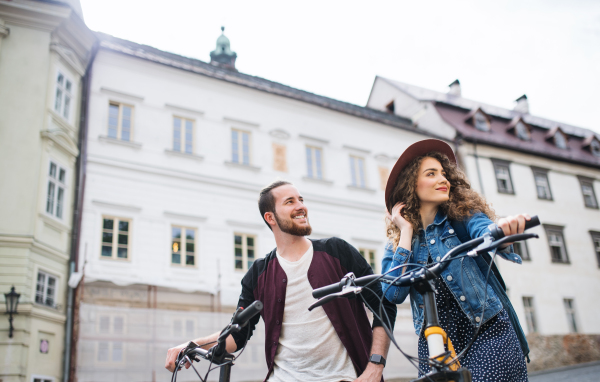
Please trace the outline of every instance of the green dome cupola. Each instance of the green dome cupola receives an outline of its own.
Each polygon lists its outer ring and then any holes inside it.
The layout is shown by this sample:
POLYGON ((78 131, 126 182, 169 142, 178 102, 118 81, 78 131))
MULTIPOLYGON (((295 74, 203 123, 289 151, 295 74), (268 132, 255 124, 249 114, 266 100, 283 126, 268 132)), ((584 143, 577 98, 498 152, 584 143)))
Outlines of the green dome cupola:
POLYGON ((231 50, 230 45, 230 40, 224 35, 224 31, 225 27, 221 26, 222 34, 218 38, 216 44, 216 49, 210 53, 211 64, 235 70, 235 63, 237 56, 235 52, 231 50))

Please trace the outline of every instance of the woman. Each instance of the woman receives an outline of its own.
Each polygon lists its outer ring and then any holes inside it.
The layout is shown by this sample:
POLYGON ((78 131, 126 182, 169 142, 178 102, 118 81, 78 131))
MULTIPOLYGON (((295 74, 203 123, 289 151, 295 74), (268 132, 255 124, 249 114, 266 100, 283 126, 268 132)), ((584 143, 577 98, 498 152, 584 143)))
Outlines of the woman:
MULTIPOLYGON (((453 151, 445 142, 432 139, 415 143, 405 150, 391 171, 386 188, 387 224, 388 239, 382 265, 383 272, 406 263, 425 265, 438 262, 453 247, 489 232, 488 227, 495 218, 494 212, 480 195, 471 189, 465 175, 457 166, 453 151)), ((460 362, 471 371, 474 381, 527 381, 525 358, 529 350, 521 328, 506 294, 503 282, 497 269, 490 273, 486 284, 489 264, 479 256, 475 258, 465 257, 452 261, 436 281, 436 299, 440 324, 450 338, 458 355, 468 345, 476 331, 477 326, 481 326, 477 338, 460 362)), ((414 325, 419 338, 419 359, 424 360, 429 358, 427 344, 423 332, 425 327, 422 296, 412 287, 392 287, 383 283, 386 298, 394 303, 402 303, 410 292, 414 325)), ((523 233, 525 221, 531 219, 527 214, 499 219, 498 224, 506 235, 523 233)), ((497 254, 520 264, 521 258, 512 252, 512 245, 508 245, 497 254)), ((394 271, 389 274, 395 277, 415 267, 407 266, 394 271)), ((429 372, 429 364, 420 361, 420 374, 429 372)))

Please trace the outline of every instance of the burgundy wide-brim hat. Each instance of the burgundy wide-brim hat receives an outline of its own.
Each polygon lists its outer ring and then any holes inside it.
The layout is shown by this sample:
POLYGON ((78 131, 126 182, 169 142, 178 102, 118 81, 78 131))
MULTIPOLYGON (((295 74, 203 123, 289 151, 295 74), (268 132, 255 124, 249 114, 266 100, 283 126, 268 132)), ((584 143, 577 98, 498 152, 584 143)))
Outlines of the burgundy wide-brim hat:
POLYGON ((415 158, 431 152, 439 152, 446 155, 452 162, 457 163, 453 150, 446 142, 436 139, 427 139, 415 143, 410 146, 404 151, 395 164, 390 173, 387 183, 385 193, 385 201, 387 209, 390 213, 393 207, 391 197, 399 176, 402 170, 415 158))

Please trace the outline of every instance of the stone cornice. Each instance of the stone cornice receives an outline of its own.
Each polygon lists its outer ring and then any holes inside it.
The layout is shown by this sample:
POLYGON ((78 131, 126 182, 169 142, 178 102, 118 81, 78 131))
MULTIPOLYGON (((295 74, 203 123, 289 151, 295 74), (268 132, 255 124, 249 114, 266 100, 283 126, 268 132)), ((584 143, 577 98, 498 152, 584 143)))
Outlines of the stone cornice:
POLYGON ((85 68, 82 64, 74 51, 67 47, 61 44, 57 43, 50 43, 50 50, 56 53, 76 72, 83 77, 85 74, 85 68))
POLYGON ((72 11, 67 5, 52 4, 35 1, 9 1, 11 2, 2 1, 0 4, 0 16, 8 23, 40 30, 48 31, 52 31, 68 18, 72 11))
POLYGON ((10 33, 10 29, 4 25, 4 22, 1 18, 0 20, 0 39, 9 35, 10 33))
POLYGON ((50 140, 67 153, 71 155, 76 158, 80 154, 76 144, 68 134, 61 130, 43 130, 40 134, 42 138, 50 140))
POLYGON ((0 247, 9 247, 28 248, 33 249, 37 253, 55 260, 58 259, 66 262, 69 258, 68 254, 62 252, 58 249, 36 240, 32 235, 20 235, 0 234, 0 247))

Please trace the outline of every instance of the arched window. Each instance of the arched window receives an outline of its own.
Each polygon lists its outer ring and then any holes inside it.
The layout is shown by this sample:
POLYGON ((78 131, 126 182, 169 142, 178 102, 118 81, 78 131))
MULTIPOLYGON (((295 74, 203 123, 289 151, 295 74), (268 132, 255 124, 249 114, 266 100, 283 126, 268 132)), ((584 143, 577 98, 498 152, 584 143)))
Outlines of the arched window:
POLYGON ((566 138, 562 132, 558 130, 555 134, 554 137, 554 141, 556 146, 561 149, 567 149, 567 142, 566 138))
POLYGON ((526 125, 521 121, 519 121, 515 126, 516 133, 519 138, 523 140, 529 140, 530 138, 530 134, 528 129, 526 125))
POLYGON ((474 116, 474 124, 476 128, 477 129, 481 131, 489 131, 490 126, 489 122, 487 118, 482 112, 478 111, 474 116))

